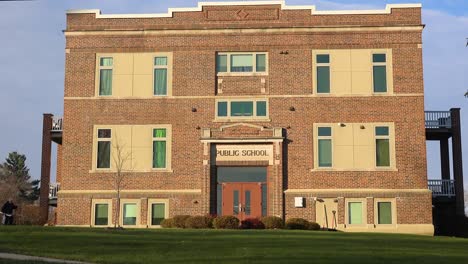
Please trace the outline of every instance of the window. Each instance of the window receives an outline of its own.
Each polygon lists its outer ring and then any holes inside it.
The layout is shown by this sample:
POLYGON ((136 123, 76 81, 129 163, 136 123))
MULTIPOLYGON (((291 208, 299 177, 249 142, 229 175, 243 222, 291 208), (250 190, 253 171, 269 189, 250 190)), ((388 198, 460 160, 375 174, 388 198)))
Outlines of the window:
POLYGON ((348 205, 348 222, 350 225, 355 224, 363 224, 363 207, 362 202, 349 202, 348 205))
POLYGON ((111 148, 111 129, 98 129, 97 134, 98 132, 97 153, 97 168, 100 169, 106 169, 110 168, 111 148))
POLYGON ((95 218, 94 225, 99 226, 106 226, 109 224, 109 220, 108 215, 109 217, 109 205, 107 204, 95 204, 95 218))
POLYGON ((326 54, 320 54, 316 55, 316 62, 317 66, 316 67, 317 89, 317 93, 330 93, 330 55, 326 54))
POLYGON ((249 119, 262 118, 267 118, 268 114, 267 105, 267 100, 242 100, 238 101, 217 101, 217 109, 216 113, 218 118, 225 118, 240 119, 245 118, 249 119))
POLYGON ((166 96, 167 94, 168 78, 168 58, 164 56, 162 57, 155 57, 154 60, 154 81, 153 88, 154 95, 159 96, 166 96))
POLYGON ((166 168, 167 140, 167 130, 164 128, 159 128, 157 129, 153 129, 153 168, 162 169, 162 168, 166 168))
POLYGON ((390 202, 377 202, 378 220, 378 224, 391 224, 393 223, 392 218, 392 203, 390 202))
POLYGON ((330 127, 318 127, 318 166, 321 167, 332 167, 332 128, 330 127))
POLYGON ((267 53, 248 53, 218 53, 216 59, 216 67, 217 73, 267 73, 267 53))
POLYGON ((124 203, 123 206, 123 225, 136 225, 137 223, 137 204, 135 203, 124 203))
POLYGON ((386 54, 373 54, 373 89, 374 93, 386 93, 387 91, 387 73, 386 58, 386 54))
POLYGON ((390 165, 390 146, 389 127, 385 126, 377 126, 376 128, 375 126, 376 148, 376 166, 379 167, 389 167, 390 165))
POLYGON ((112 88, 113 58, 111 57, 103 57, 99 59, 99 95, 102 96, 108 96, 112 95, 112 88))
POLYGON ((151 225, 160 225, 161 221, 164 219, 165 219, 165 203, 155 203, 151 204, 151 225))

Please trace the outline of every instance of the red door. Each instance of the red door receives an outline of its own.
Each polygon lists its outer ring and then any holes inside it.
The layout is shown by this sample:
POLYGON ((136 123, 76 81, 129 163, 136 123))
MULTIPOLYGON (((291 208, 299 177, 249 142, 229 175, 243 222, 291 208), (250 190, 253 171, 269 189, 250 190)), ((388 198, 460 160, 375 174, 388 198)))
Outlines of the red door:
POLYGON ((262 206, 261 183, 223 183, 223 190, 222 197, 223 201, 222 212, 223 215, 232 215, 237 217, 241 220, 248 218, 258 218, 262 216, 262 206))

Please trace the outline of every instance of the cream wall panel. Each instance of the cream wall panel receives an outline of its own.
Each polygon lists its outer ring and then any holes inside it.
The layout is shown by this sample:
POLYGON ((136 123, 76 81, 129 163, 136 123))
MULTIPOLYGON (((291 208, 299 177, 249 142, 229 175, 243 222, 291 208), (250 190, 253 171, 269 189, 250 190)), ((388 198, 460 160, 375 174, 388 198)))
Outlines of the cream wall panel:
POLYGON ((335 146, 334 151, 335 149, 333 156, 334 156, 334 160, 333 164, 334 168, 347 169, 353 168, 354 159, 353 154, 353 147, 352 145, 350 146, 335 146))
POLYGON ((374 164, 375 156, 374 158, 375 152, 373 146, 354 146, 354 162, 353 167, 356 169, 365 169, 372 168, 376 165, 374 164))
POLYGON ((353 125, 354 145, 363 146, 372 146, 373 142, 374 132, 374 127, 372 124, 366 123, 361 124, 357 123, 353 125), (365 129, 361 129, 361 126, 365 127, 363 128, 365 129))
POLYGON ((153 75, 149 74, 150 75, 134 75, 133 78, 134 78, 133 85, 134 89, 133 90, 133 96, 138 97, 143 97, 148 98, 153 96, 153 75))
POLYGON ((371 54, 372 54, 371 50, 361 49, 354 49, 350 51, 351 57, 351 67, 352 71, 364 71, 371 72, 372 70, 372 58, 371 54))
POLYGON ((115 126, 112 132, 112 138, 111 161, 111 168, 117 169, 118 160, 120 156, 123 171, 124 170, 131 170, 132 162, 132 133, 131 126, 115 126), (119 156, 117 149, 117 145, 121 150, 119 156))
POLYGON ((331 59, 330 57, 331 66, 331 70, 334 71, 350 71, 351 69, 351 54, 350 50, 332 50, 330 51, 331 59))
POLYGON ((332 228, 334 225, 334 220, 333 211, 337 212, 336 213, 336 222, 338 222, 338 203, 334 201, 336 200, 334 199, 323 199, 317 198, 316 207, 316 222, 322 227, 327 228, 332 228))
POLYGON ((370 71, 354 71, 353 70, 351 80, 352 78, 351 85, 351 93, 354 94, 366 95, 372 93, 372 72, 370 71))
POLYGON ((135 53, 134 56, 134 74, 137 75, 142 75, 140 74, 147 75, 152 75, 153 73, 154 59, 155 54, 151 53, 135 53))
POLYGON ((125 97, 132 96, 133 84, 133 76, 128 74, 124 75, 117 75, 117 74, 113 76, 113 96, 118 97, 125 97))
POLYGON ((116 75, 122 75, 120 74, 127 75, 132 75, 133 73, 133 54, 131 53, 117 53, 112 55, 114 59, 113 58, 114 72, 112 72, 116 75))
POLYGON ((353 144, 353 124, 351 124, 347 123, 346 126, 342 127, 338 124, 334 125, 333 130, 333 138, 335 142, 335 145, 340 146, 352 146, 353 144))
POLYGON ((352 81, 351 76, 351 72, 349 71, 332 71, 331 74, 331 93, 333 94, 340 95, 351 94, 352 90, 351 89, 351 85, 352 81))
POLYGON ((133 170, 151 170, 152 168, 152 126, 141 126, 137 125, 132 127, 133 137, 133 170))

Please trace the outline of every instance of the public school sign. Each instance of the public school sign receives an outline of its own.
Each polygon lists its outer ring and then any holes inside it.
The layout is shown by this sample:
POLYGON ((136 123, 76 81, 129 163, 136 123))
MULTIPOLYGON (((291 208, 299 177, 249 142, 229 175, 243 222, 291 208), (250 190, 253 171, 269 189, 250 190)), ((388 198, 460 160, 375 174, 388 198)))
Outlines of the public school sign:
POLYGON ((269 164, 273 164, 273 145, 216 145, 215 152, 216 161, 269 161, 269 164))

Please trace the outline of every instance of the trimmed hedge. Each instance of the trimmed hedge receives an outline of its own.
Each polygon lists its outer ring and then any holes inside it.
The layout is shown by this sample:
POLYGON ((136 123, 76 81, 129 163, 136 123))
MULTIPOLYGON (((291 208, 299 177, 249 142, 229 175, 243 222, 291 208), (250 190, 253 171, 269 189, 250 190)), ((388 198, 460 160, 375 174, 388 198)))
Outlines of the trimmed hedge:
POLYGON ((185 224, 187 219, 191 217, 190 215, 177 215, 173 217, 173 223, 174 227, 179 228, 185 228, 185 224))
POLYGON ((264 224, 266 230, 267 229, 280 229, 284 228, 284 223, 282 218, 275 216, 265 216, 267 217, 263 217, 260 219, 263 224, 264 224))
POLYGON ((174 228, 175 226, 174 227, 174 222, 173 218, 169 218, 167 219, 163 219, 160 224, 162 228, 174 228))
POLYGON ((286 221, 286 225, 285 225, 287 229, 295 229, 304 230, 308 230, 310 225, 310 222, 305 219, 299 218, 291 218, 286 221))
POLYGON ((185 228, 202 229, 212 228, 213 226, 213 218, 210 216, 192 216, 188 218, 187 218, 185 222, 185 228))
POLYGON ((318 223, 314 222, 310 222, 309 225, 309 230, 320 230, 321 227, 318 223))
POLYGON ((233 216, 221 216, 219 217, 218 217, 213 220, 213 224, 214 228, 219 229, 235 229, 239 228, 239 219, 233 216))
POLYGON ((256 218, 248 218, 242 221, 241 220, 241 224, 240 228, 243 229, 265 229, 265 226, 260 219, 256 218))

